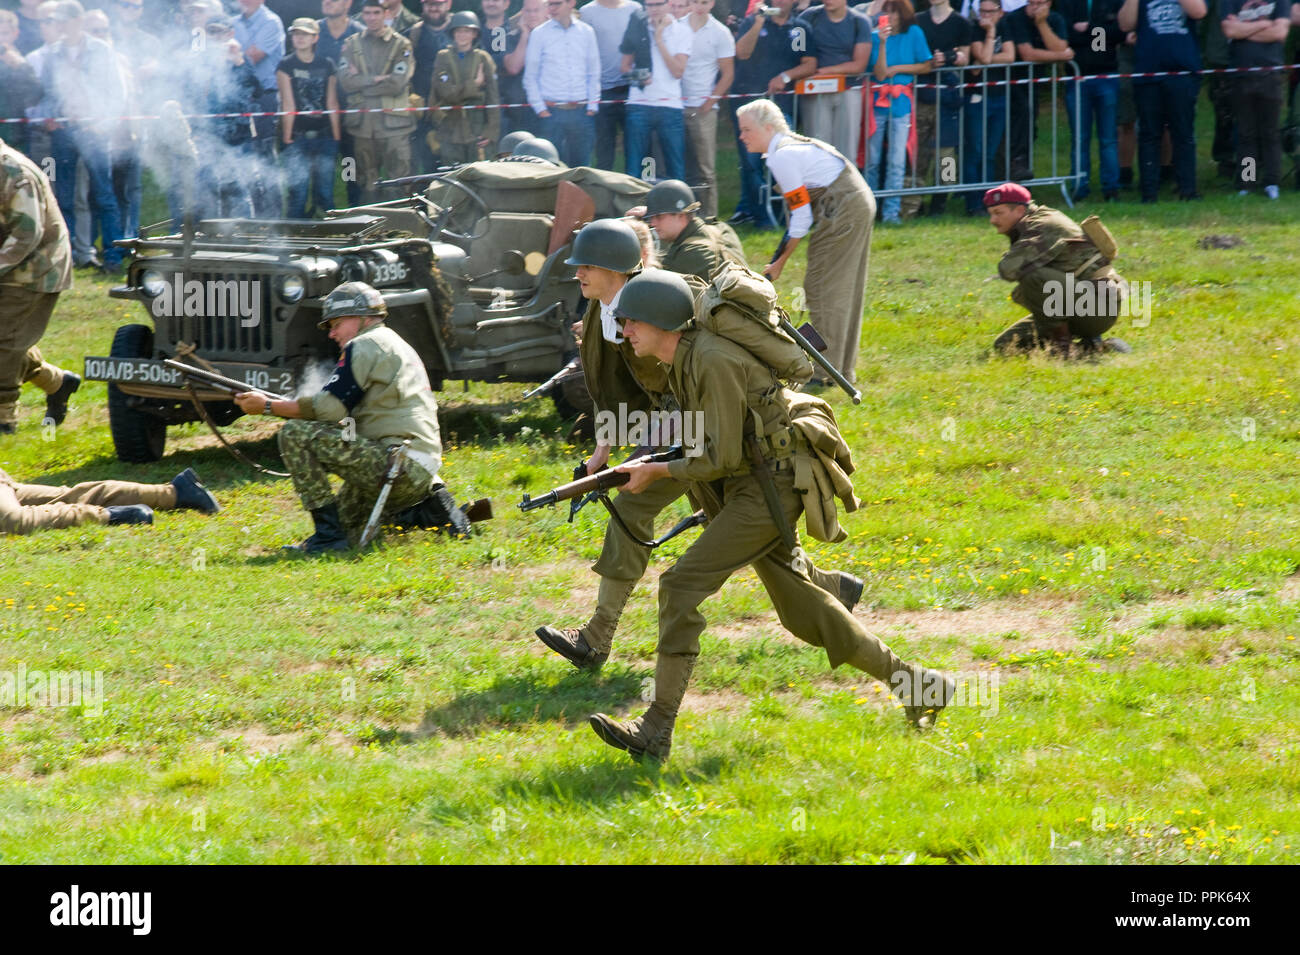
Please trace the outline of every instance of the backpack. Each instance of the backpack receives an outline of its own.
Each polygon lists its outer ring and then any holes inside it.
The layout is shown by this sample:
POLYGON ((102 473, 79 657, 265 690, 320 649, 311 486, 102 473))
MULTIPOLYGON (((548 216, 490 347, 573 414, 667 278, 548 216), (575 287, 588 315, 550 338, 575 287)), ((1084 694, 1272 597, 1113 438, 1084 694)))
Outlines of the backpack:
POLYGON ((709 282, 696 296, 695 325, 739 345, 771 369, 778 379, 797 384, 806 383, 813 375, 812 363, 802 347, 780 327, 782 320, 788 320, 788 314, 777 303, 776 291, 770 281, 749 269, 726 261, 714 274, 709 282))

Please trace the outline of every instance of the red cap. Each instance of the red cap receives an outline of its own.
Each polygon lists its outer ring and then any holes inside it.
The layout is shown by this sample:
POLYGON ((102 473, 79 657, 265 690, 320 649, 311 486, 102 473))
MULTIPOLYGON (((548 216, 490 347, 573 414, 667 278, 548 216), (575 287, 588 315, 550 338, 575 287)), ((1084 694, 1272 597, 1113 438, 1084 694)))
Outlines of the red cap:
POLYGON ((983 202, 986 208, 1001 204, 1021 204, 1028 205, 1033 201, 1028 189, 1016 183, 1008 182, 988 190, 984 195, 983 202))

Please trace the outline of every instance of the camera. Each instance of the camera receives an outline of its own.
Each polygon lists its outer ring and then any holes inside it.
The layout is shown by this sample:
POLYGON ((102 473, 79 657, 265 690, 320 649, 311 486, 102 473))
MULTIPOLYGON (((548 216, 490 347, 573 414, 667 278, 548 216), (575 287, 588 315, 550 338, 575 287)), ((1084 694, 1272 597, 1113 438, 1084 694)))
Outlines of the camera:
POLYGON ((651 82, 652 72, 649 68, 639 68, 629 71, 628 76, 630 82, 643 89, 651 82))
POLYGON ((779 8, 771 6, 764 6, 766 5, 757 7, 756 13, 767 18, 778 16, 781 12, 779 8))

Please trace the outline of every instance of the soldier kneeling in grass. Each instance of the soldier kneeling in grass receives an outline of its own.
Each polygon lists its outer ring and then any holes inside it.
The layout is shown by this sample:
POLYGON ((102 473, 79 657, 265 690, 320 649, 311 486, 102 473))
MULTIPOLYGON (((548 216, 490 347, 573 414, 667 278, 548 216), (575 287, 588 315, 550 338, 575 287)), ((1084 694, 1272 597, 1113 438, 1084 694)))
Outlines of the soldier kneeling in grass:
POLYGON ((305 398, 275 400, 257 391, 239 393, 233 400, 247 414, 263 414, 292 419, 277 437, 281 455, 304 507, 312 514, 316 531, 302 543, 286 548, 307 555, 349 550, 359 539, 383 485, 393 450, 406 444, 405 461, 390 490, 385 509, 386 515, 412 508, 427 498, 440 509, 441 521, 458 537, 468 537, 471 525, 438 477, 442 453, 436 403, 423 363, 412 347, 385 324, 387 309, 382 294, 365 283, 351 282, 340 285, 326 298, 320 324, 343 352, 333 374, 320 391, 305 398), (329 486, 330 472, 345 481, 337 500, 329 486))
POLYGON ((1081 226, 1060 211, 1034 203, 1028 189, 1010 181, 987 191, 983 200, 992 224, 1011 244, 997 266, 1000 278, 1017 284, 1010 297, 1031 313, 1002 332, 994 341, 994 348, 1003 353, 1048 348, 1062 357, 1106 351, 1129 352, 1129 346, 1119 339, 1101 339, 1125 308, 1126 286, 1111 264, 1118 251, 1113 239, 1097 217, 1089 217, 1081 226))

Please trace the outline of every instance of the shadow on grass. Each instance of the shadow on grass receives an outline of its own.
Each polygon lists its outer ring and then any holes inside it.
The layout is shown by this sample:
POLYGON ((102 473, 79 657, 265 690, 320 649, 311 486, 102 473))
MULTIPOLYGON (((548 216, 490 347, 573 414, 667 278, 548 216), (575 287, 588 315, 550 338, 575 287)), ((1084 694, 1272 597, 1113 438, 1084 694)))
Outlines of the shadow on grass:
POLYGON ((592 765, 549 767, 526 778, 509 780, 497 788, 499 802, 509 804, 518 801, 546 801, 577 808, 588 808, 620 801, 633 793, 648 797, 654 789, 714 781, 721 775, 726 763, 721 755, 707 755, 694 762, 680 764, 673 762, 663 765, 649 759, 634 760, 626 754, 604 744, 593 734, 589 734, 591 745, 607 750, 609 756, 592 765))
POLYGON ((641 682, 637 675, 627 671, 597 680, 586 674, 571 672, 555 683, 527 674, 502 678, 485 690, 462 695, 440 706, 427 709, 419 728, 413 733, 407 733, 411 741, 439 732, 454 736, 474 735, 484 725, 495 728, 547 721, 573 722, 583 720, 593 713, 639 702, 641 682))
MULTIPOLYGON (((500 439, 516 437, 526 428, 544 435, 563 436, 567 423, 558 413, 549 397, 540 396, 527 401, 493 404, 443 404, 438 411, 442 434, 455 435, 455 442, 462 444, 496 444, 500 439)), ((521 396, 526 386, 520 384, 521 396)))

